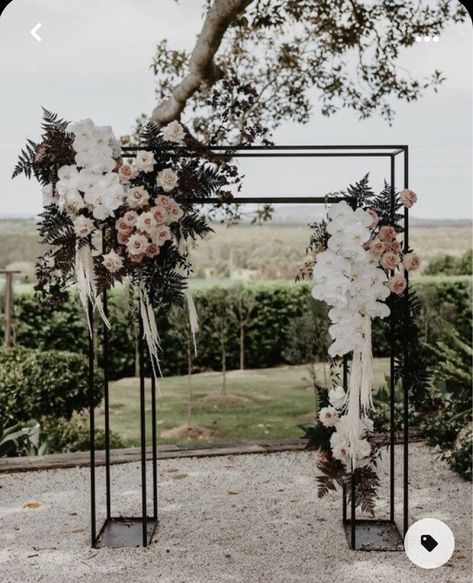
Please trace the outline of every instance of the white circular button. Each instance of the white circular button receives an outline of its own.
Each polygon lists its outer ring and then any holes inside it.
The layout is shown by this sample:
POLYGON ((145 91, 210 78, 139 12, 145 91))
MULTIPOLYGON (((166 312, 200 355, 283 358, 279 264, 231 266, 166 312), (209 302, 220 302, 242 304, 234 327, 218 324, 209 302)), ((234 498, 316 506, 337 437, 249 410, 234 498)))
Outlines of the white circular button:
POLYGON ((455 542, 453 534, 450 528, 443 522, 437 519, 430 518, 426 518, 418 521, 411 525, 406 534, 404 541, 404 545, 405 551, 409 559, 416 565, 422 568, 428 569, 432 569, 440 567, 448 561, 452 555, 455 547, 455 542))

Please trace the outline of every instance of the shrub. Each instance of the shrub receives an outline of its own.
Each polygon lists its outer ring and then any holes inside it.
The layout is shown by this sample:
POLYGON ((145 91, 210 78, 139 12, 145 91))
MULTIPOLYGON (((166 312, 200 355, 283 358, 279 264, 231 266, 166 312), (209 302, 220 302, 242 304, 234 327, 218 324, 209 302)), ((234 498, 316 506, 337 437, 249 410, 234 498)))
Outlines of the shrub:
MULTIPOLYGON (((88 374, 87 359, 82 355, 58 350, 40 351, 17 346, 10 349, 0 348, 0 419, 3 423, 27 421, 33 418, 39 419, 45 416, 71 418, 73 414, 88 406, 88 374)), ((96 403, 100 403, 102 396, 102 386, 98 377, 95 392, 96 403)))
POLYGON ((424 272, 425 275, 440 275, 447 276, 468 275, 472 275, 473 272, 472 267, 472 251, 468 250, 462 256, 456 257, 449 254, 437 257, 430 262, 424 272))
MULTIPOLYGON (((310 297, 310 282, 294 283, 289 281, 246 284, 241 293, 251 294, 255 305, 245 326, 244 359, 246 367, 259 368, 275 366, 285 361, 282 351, 286 350, 294 333, 294 322, 307 312, 307 301, 312 301, 310 297)), ((85 355, 88 347, 87 329, 78 298, 74 296, 59 310, 39 307, 32 295, 24 294, 15 298, 15 324, 17 343, 30 348, 49 349, 62 349, 65 345, 69 351, 85 355)), ((444 320, 454 323, 462 335, 469 334, 471 322, 471 280, 468 276, 448 277, 434 277, 414 278, 413 284, 422 302, 423 310, 418 322, 422 340, 433 344, 440 339, 444 320)), ((198 355, 194 360, 195 370, 221 369, 221 353, 214 315, 221 312, 218 305, 226 301, 231 307, 240 291, 235 287, 213 287, 195 291, 194 295, 199 317, 200 331, 197 337, 198 355)), ((110 379, 134 375, 136 359, 136 327, 129 313, 129 302, 126 286, 110 293, 109 308, 111 324, 109 359, 110 379)), ((162 361, 164 375, 183 374, 187 371, 187 356, 181 337, 170 324, 166 313, 158 314, 158 324, 163 350, 162 361)), ((238 322, 229 314, 226 344, 226 359, 228 368, 237 368, 240 364, 240 336, 238 322)), ((373 326, 373 351, 375 356, 387 356, 389 352, 389 324, 376 319, 373 326)), ((100 330, 97 344, 99 362, 101 345, 100 330)), ((181 318, 187 318, 185 307, 181 318)))
MULTIPOLYGON (((82 417, 76 417, 71 420, 50 418, 44 420, 41 426, 41 441, 48 453, 62 453, 82 451, 88 451, 90 448, 90 439, 88 423, 86 418, 82 417)), ((119 435, 110 431, 110 448, 122 448, 127 447, 128 443, 119 435)), ((101 429, 96 429, 95 434, 95 445, 97 449, 105 449, 105 431, 101 429)))

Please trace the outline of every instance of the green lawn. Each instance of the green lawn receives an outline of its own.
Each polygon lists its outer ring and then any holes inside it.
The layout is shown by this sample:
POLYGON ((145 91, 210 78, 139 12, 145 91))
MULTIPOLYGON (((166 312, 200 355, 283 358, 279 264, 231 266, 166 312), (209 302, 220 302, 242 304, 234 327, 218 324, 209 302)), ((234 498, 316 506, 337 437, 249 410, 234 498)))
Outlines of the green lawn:
MULTIPOLYGON (((218 372, 195 374, 192 378, 194 398, 194 409, 193 424, 209 429, 210 434, 199 439, 207 441, 228 441, 237 440, 298 437, 301 433, 297 425, 309 421, 314 407, 314 399, 307 369, 303 366, 282 366, 277 368, 229 372, 227 382, 227 390, 233 398, 227 403, 207 399, 219 395, 223 376, 218 372)), ((137 379, 124 379, 111 384, 111 429, 125 438, 134 446, 139 443, 139 390, 137 379)), ((160 380, 160 394, 158 398, 158 433, 186 424, 187 416, 187 377, 171 377, 160 380)), ((388 368, 388 359, 376 359, 374 367, 375 388, 383 385, 388 368)), ((146 405, 148 428, 147 442, 150 443, 150 396, 148 383, 146 405)), ((160 443, 172 443, 185 440, 185 437, 160 437, 160 443)), ((103 410, 97 410, 97 421, 99 426, 103 426, 103 410)), ((320 365, 319 382, 323 379, 320 365)))

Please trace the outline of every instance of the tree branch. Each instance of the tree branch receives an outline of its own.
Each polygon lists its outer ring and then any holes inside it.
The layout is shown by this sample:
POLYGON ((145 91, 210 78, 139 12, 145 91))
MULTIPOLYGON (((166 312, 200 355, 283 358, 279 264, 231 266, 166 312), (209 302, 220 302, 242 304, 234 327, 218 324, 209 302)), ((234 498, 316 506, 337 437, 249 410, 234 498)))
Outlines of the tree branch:
POLYGON ((214 57, 221 44, 224 35, 231 23, 240 12, 244 11, 253 0, 214 0, 207 14, 189 61, 189 74, 177 85, 173 88, 171 96, 156 107, 150 119, 160 127, 174 120, 179 118, 189 98, 203 85, 211 86, 217 81, 222 78, 223 72, 215 62, 214 57))

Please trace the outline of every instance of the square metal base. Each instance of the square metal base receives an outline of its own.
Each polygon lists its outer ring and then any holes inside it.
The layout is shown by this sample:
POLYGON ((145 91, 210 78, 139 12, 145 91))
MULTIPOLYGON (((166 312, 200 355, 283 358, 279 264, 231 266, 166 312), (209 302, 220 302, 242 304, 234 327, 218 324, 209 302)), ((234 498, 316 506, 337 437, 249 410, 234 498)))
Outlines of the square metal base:
MULTIPOLYGON (((143 521, 141 517, 112 517, 106 520, 96 539, 95 548, 112 547, 139 547, 143 546, 143 538, 142 525, 143 521)), ((149 545, 156 529, 158 521, 153 518, 147 518, 147 545, 149 545)))
MULTIPOLYGON (((403 539, 399 531, 395 522, 388 520, 360 519, 355 521, 355 546, 353 550, 372 551, 403 551, 403 539)), ((344 520, 343 524, 349 547, 352 548, 351 539, 351 520, 344 520)))

